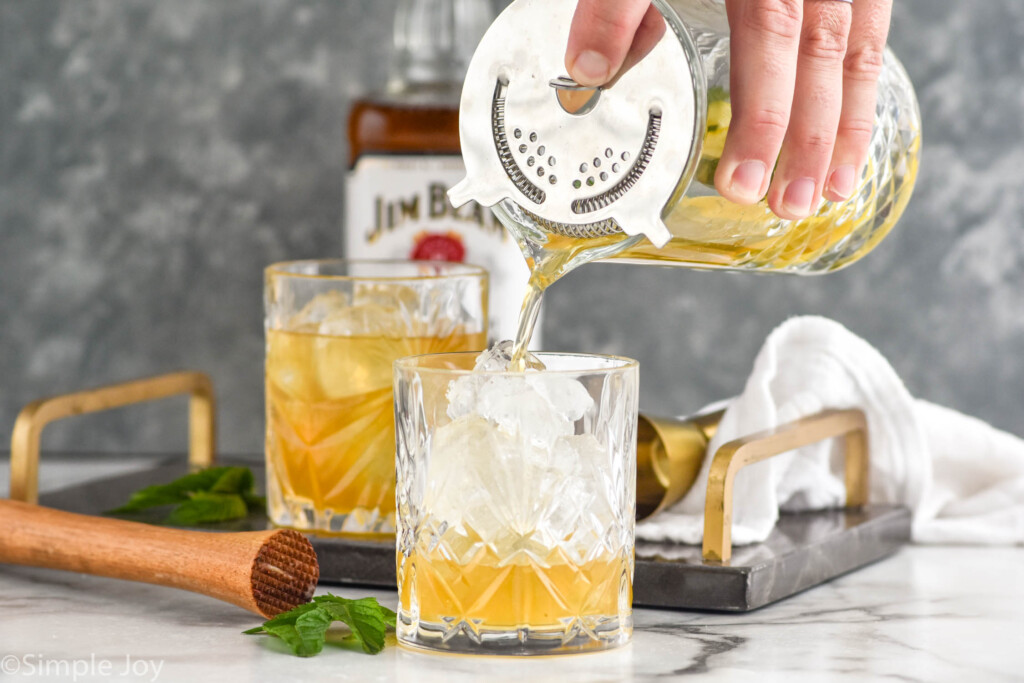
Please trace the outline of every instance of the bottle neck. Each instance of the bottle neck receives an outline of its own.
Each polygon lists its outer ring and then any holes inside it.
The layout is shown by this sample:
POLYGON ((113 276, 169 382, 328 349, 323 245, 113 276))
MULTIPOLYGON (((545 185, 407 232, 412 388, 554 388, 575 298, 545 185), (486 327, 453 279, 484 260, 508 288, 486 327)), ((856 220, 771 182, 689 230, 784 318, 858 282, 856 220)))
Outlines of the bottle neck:
POLYGON ((394 21, 394 56, 387 90, 392 93, 435 91, 439 93, 451 93, 457 98, 471 57, 479 41, 494 17, 490 0, 399 0, 394 21))

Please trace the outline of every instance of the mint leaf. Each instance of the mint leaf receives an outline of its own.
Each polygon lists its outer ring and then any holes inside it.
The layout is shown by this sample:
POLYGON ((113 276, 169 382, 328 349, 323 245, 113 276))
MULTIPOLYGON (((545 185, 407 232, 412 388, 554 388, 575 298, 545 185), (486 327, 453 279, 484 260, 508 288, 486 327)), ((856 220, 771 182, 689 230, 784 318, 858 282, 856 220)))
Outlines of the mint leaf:
POLYGON ((221 493, 240 494, 247 491, 252 491, 254 487, 254 478, 250 469, 245 467, 230 467, 221 475, 209 490, 214 493, 221 493))
POLYGON ((266 509, 266 501, 265 497, 256 495, 250 492, 243 492, 241 495, 243 499, 249 508, 255 510, 261 510, 266 509))
POLYGON ((247 634, 265 633, 279 637, 297 656, 306 657, 315 655, 322 651, 326 632, 332 621, 331 616, 324 610, 311 602, 276 616, 259 627, 243 632, 247 634))
POLYGON ((702 158, 699 162, 695 174, 695 179, 699 182, 710 187, 714 187, 714 180, 720 158, 702 158))
POLYGON ((383 648, 387 624, 381 607, 375 598, 365 598, 357 600, 351 600, 329 594, 324 596, 314 597, 314 601, 335 619, 348 625, 355 639, 368 654, 376 654, 383 648))
POLYGON ((112 514, 131 513, 154 507, 177 505, 165 521, 170 524, 186 526, 244 518, 251 509, 262 509, 266 505, 264 497, 254 494, 255 481, 252 472, 248 467, 236 466, 219 466, 189 474, 167 484, 146 487, 134 493, 126 504, 108 512, 112 514))
POLYGON ((723 86, 714 86, 707 90, 707 102, 710 104, 719 101, 730 101, 730 94, 723 86))
POLYGON ((383 616, 386 625, 393 629, 397 629, 397 613, 383 606, 380 606, 383 616))
POLYGON ((375 654, 383 650, 387 626, 394 628, 396 616, 394 612, 380 605, 375 598, 349 599, 329 594, 314 597, 312 602, 301 605, 287 612, 277 615, 260 626, 244 631, 243 634, 268 634, 280 638, 295 655, 305 657, 315 655, 322 651, 330 623, 340 621, 348 626, 355 641, 359 643, 366 653, 375 654))
POLYGON ((248 514, 248 508, 243 498, 237 494, 212 493, 203 491, 199 491, 192 494, 191 498, 177 506, 166 519, 167 524, 185 526, 243 518, 248 514))
POLYGON ((265 627, 267 632, 282 639, 297 656, 308 657, 321 653, 324 645, 326 632, 332 621, 331 616, 321 609, 314 609, 298 616, 293 624, 280 624, 275 626, 265 627))
POLYGON ((307 612, 321 609, 315 603, 311 602, 297 606, 286 612, 281 613, 264 622, 264 624, 242 632, 245 634, 255 634, 264 633, 268 627, 284 624, 294 624, 297 617, 307 612))
POLYGON ((223 466, 209 468, 196 472, 188 474, 168 484, 149 486, 133 493, 126 504, 109 511, 111 513, 118 513, 135 512, 153 507, 175 504, 188 500, 190 492, 210 490, 228 470, 237 469, 249 469, 223 466))

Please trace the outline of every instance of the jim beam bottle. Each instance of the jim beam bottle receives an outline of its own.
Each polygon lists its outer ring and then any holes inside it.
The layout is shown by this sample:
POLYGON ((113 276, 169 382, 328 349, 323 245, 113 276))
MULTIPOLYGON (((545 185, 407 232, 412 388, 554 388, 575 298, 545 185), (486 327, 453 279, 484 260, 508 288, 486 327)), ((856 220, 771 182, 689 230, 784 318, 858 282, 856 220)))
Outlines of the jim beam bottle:
POLYGON ((346 184, 345 247, 348 258, 401 258, 461 261, 486 267, 490 274, 491 339, 514 338, 517 318, 529 273, 520 250, 489 210, 473 202, 456 210, 449 202, 445 192, 465 176, 459 145, 458 112, 462 84, 471 54, 494 16, 490 0, 399 0, 394 22, 394 58, 387 88, 355 102, 348 123, 350 166, 346 184))

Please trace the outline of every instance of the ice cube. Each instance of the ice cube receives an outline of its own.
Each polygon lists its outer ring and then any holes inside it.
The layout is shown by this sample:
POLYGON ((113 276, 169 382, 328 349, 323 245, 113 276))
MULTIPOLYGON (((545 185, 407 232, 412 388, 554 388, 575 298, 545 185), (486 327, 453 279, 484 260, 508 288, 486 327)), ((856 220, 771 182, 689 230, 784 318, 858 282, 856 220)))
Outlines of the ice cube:
MULTIPOLYGON (((353 294, 353 306, 368 306, 378 309, 386 309, 393 318, 391 329, 400 329, 402 335, 421 337, 446 337, 456 333, 464 322, 474 317, 462 306, 466 297, 465 283, 459 281, 447 282, 434 282, 427 288, 391 283, 358 283, 353 294)), ((376 334, 372 329, 366 334, 376 334)))
POLYGON ((397 308, 366 303, 368 304, 353 305, 338 311, 333 311, 319 324, 319 333, 323 335, 346 337, 354 336, 365 337, 396 337, 409 336, 409 327, 397 308))
POLYGON ((338 290, 333 290, 315 296, 297 313, 288 321, 287 329, 294 331, 309 331, 316 332, 323 321, 332 315, 335 315, 345 310, 351 303, 347 294, 338 290))
MULTIPOLYGON (((474 367, 474 371, 491 372, 502 372, 510 369, 514 346, 514 342, 510 340, 505 340, 497 343, 489 349, 480 354, 474 367)), ((526 370, 542 370, 546 367, 535 355, 527 351, 525 359, 526 370)))
POLYGON ((592 435, 577 435, 559 438, 548 448, 542 448, 520 435, 509 434, 493 423, 477 416, 466 416, 441 427, 435 432, 428 469, 424 506, 440 528, 443 524, 457 534, 475 533, 483 542, 491 544, 500 557, 529 548, 541 559, 548 553, 541 551, 565 544, 567 536, 584 540, 600 535, 611 520, 606 468, 601 465, 605 458, 604 450, 592 435))
POLYGON ((480 315, 470 311, 466 304, 473 300, 474 295, 466 291, 469 284, 461 280, 440 283, 435 287, 430 288, 421 299, 418 313, 425 326, 425 336, 447 336, 457 333, 466 321, 476 319, 480 315))
POLYGON ((608 466, 606 450, 592 434, 562 436, 544 453, 543 459, 536 459, 531 454, 521 466, 530 481, 530 493, 536 514, 535 525, 538 531, 551 539, 552 545, 582 526, 607 524, 609 505, 609 476, 612 471, 608 466))
POLYGON ((528 370, 522 373, 504 373, 510 362, 510 343, 503 343, 480 355, 474 372, 450 382, 447 390, 449 423, 438 428, 433 438, 425 507, 461 534, 470 528, 501 555, 526 552, 543 562, 544 550, 564 543, 567 534, 577 535, 578 527, 607 522, 609 462, 606 450, 593 435, 575 435, 575 425, 595 404, 584 384, 569 375, 528 370))
POLYGON ((458 324, 458 320, 443 316, 442 310, 420 305, 423 298, 412 286, 374 283, 368 284, 358 283, 351 295, 343 291, 333 290, 315 296, 295 315, 288 321, 288 329, 295 331, 312 332, 330 336, 362 336, 403 337, 439 335, 441 331, 451 332, 458 324))
POLYGON ((464 286, 437 284, 423 291, 412 286, 395 283, 355 283, 351 293, 337 290, 328 291, 314 297, 296 314, 287 321, 287 329, 333 336, 428 337, 446 337, 457 332, 465 321, 473 317, 463 308, 464 286))
POLYGON ((535 373, 526 373, 525 378, 530 387, 550 406, 553 411, 561 417, 572 422, 580 419, 594 406, 594 400, 581 382, 574 378, 559 374, 535 373))
MULTIPOLYGON (((389 332, 400 330, 400 334, 408 336, 420 336, 426 333, 426 325, 431 321, 421 310, 422 297, 416 289, 408 285, 373 283, 357 283, 353 295, 353 305, 373 311, 387 311, 387 328, 389 332)), ((363 334, 378 334, 375 330, 367 328, 363 334)))
POLYGON ((504 527, 520 525, 524 512, 528 508, 530 488, 526 483, 533 480, 531 462, 542 460, 539 453, 532 453, 535 449, 518 436, 505 433, 492 423, 478 416, 466 416, 436 429, 432 442, 425 495, 425 508, 436 518, 452 527, 469 527, 486 540, 491 539, 504 527))
POLYGON ((389 308, 402 309, 412 317, 419 308, 421 298, 416 289, 407 285, 358 282, 355 286, 353 294, 353 305, 375 305, 389 308))
POLYGON ((593 403, 579 381, 562 376, 559 383, 541 383, 542 390, 538 390, 534 377, 519 375, 486 375, 470 374, 451 382, 448 389, 448 416, 453 419, 469 416, 476 416, 485 419, 507 434, 522 435, 538 447, 549 449, 559 437, 573 435, 574 424, 593 403), (548 398, 545 391, 554 398, 548 398), (570 383, 576 383, 575 389, 570 383))
POLYGON ((495 375, 488 378, 478 390, 475 412, 509 434, 519 434, 527 438, 538 447, 549 449, 560 436, 568 436, 574 434, 574 422, 555 411, 550 403, 523 377, 515 376, 495 375))
MULTIPOLYGON (((557 438, 574 434, 574 425, 595 403, 581 381, 566 375, 529 370, 521 374, 488 374, 506 370, 511 360, 511 342, 501 342, 479 356, 473 373, 459 378, 450 383, 447 394, 448 402, 448 415, 453 419, 469 415, 477 415, 490 421, 509 434, 523 434, 538 446, 550 449, 557 438)), ((531 355, 533 365, 543 367, 539 360, 531 355)))
POLYGON ((487 381, 487 377, 479 374, 472 374, 460 377, 450 382, 445 395, 448 402, 447 415, 454 420, 474 414, 477 403, 477 396, 481 385, 487 381))
POLYGON ((320 324, 319 330, 321 334, 333 336, 388 337, 395 338, 399 337, 422 336, 426 326, 417 311, 419 299, 418 293, 411 287, 399 285, 366 284, 360 283, 355 287, 350 305, 330 311, 320 324))
POLYGON ((466 416, 438 428, 433 436, 427 470, 424 506, 434 516, 451 527, 462 524, 465 511, 474 509, 487 504, 481 497, 491 483, 488 473, 494 466, 498 450, 496 429, 481 417, 466 416))

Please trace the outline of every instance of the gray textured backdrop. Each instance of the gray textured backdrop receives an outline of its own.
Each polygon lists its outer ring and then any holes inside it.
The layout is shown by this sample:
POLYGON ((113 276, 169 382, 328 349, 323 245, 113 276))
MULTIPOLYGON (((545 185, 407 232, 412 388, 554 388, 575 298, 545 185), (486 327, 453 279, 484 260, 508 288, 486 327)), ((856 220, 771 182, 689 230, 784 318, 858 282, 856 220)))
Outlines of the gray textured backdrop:
MULTIPOLYGON (((39 396, 188 366, 212 373, 221 397, 221 448, 228 453, 261 451, 262 383, 261 267, 274 260, 339 254, 347 104, 353 95, 384 73, 392 1, 351 0, 0 0, 0 435, 6 441, 19 406, 39 396)), ((686 411, 739 390, 756 349, 771 328, 794 313, 821 313, 842 321, 884 351, 915 394, 965 410, 1015 432, 1024 431, 1024 5, 1020 0, 899 0, 891 41, 917 85, 925 122, 925 152, 918 189, 899 229, 863 262, 827 278, 764 277, 612 265, 583 268, 550 293, 545 331, 548 348, 622 353, 642 360, 643 408, 658 412, 686 411)), ((70 421, 49 430, 44 447, 115 451, 176 449, 185 445, 184 410, 162 405, 70 421)))

